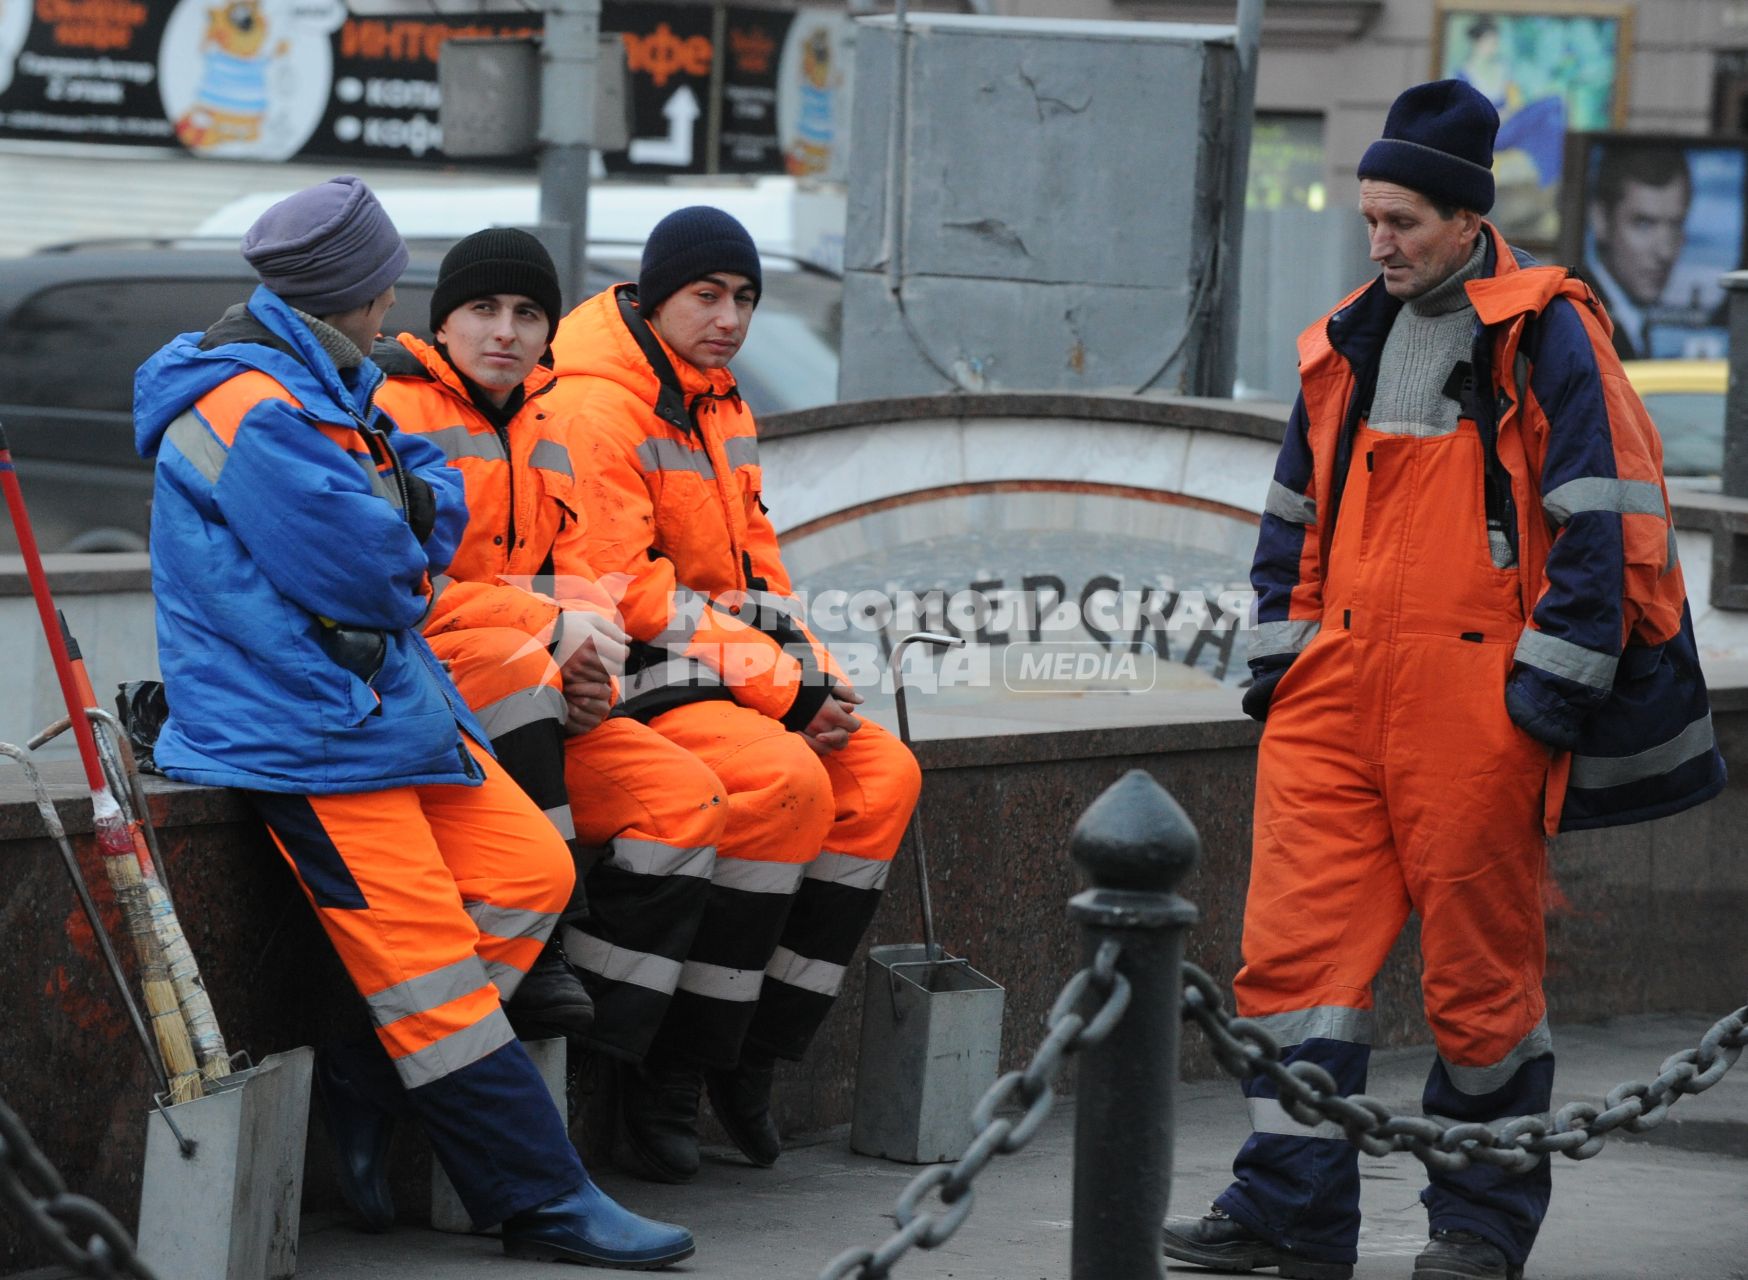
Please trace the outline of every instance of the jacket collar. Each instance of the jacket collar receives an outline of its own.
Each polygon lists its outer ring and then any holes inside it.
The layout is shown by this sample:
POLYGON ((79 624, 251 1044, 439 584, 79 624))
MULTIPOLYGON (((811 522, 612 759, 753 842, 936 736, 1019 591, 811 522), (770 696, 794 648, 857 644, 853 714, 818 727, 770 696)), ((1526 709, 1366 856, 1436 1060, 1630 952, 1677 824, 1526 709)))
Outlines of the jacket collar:
MULTIPOLYGON (((434 382, 460 401, 472 403, 470 393, 460 374, 437 346, 410 333, 402 332, 394 340, 378 339, 370 358, 389 376, 434 382)), ((551 389, 555 376, 551 368, 537 363, 523 383, 524 402, 551 389)))
MULTIPOLYGON (((1561 267, 1537 265, 1532 257, 1510 247, 1493 224, 1483 220, 1482 233, 1486 238, 1486 258, 1480 276, 1465 286, 1481 326, 1492 328, 1526 314, 1539 314, 1556 297, 1562 296, 1594 308, 1606 327, 1609 322, 1588 287, 1561 267)), ((1326 327, 1329 347, 1355 368, 1374 357, 1382 347, 1402 303, 1386 292, 1381 275, 1343 301, 1329 316, 1326 327)))
POLYGON ((372 394, 382 378, 381 372, 368 358, 354 370, 341 373, 316 336, 291 307, 265 286, 259 286, 247 302, 248 312, 280 341, 269 345, 292 356, 323 388, 336 403, 359 415, 365 412, 372 394))

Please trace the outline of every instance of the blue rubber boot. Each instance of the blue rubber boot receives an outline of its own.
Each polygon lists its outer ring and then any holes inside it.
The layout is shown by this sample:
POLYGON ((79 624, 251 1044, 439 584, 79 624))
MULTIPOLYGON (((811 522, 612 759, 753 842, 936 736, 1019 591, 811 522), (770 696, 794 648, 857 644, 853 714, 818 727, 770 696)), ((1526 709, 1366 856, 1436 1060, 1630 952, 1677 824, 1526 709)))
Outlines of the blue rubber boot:
POLYGON ((389 1230, 395 1223, 395 1211, 387 1176, 387 1159, 396 1117, 377 1103, 354 1080, 345 1054, 324 1049, 316 1054, 313 1071, 315 1090, 321 1102, 336 1158, 339 1190, 366 1230, 379 1233, 389 1230))
POLYGON ((692 1257, 696 1246, 691 1231, 675 1225, 646 1219, 621 1206, 586 1178, 577 1190, 507 1219, 502 1225, 503 1251, 512 1258, 542 1261, 560 1261, 612 1269, 655 1270, 692 1257))

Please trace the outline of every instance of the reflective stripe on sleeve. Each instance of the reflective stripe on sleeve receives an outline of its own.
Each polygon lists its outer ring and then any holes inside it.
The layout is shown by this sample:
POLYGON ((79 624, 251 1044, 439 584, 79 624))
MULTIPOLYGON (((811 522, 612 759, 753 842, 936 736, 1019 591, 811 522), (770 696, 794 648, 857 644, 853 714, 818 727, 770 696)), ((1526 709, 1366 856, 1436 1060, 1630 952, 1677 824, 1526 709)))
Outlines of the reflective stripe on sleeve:
POLYGON ((675 686, 722 685, 720 677, 701 662, 689 659, 669 659, 644 668, 625 678, 623 700, 628 701, 632 698, 659 689, 675 686))
POLYGON ((651 437, 639 444, 636 451, 638 459, 646 472, 690 471, 706 479, 715 479, 714 469, 706 452, 689 448, 684 442, 662 437, 651 437))
POLYGON ((1543 505, 1548 518, 1556 526, 1564 525, 1576 514, 1593 511, 1666 516, 1661 487, 1653 482, 1586 477, 1569 481, 1557 487, 1544 498, 1543 505))
POLYGON ((1297 493, 1276 481, 1271 481, 1264 506, 1264 512, 1286 522, 1307 527, 1315 526, 1316 521, 1316 502, 1310 496, 1297 493))
POLYGON ((531 689, 521 690, 476 709, 476 717, 489 738, 496 739, 518 728, 548 720, 564 723, 567 715, 567 708, 562 691, 543 684, 531 689))
POLYGON ((732 467, 759 463, 759 451, 757 437, 750 435, 729 437, 723 444, 728 463, 732 467))
POLYGON ((1603 757, 1574 754, 1571 762, 1570 786, 1590 790, 1624 785, 1669 773, 1687 761, 1707 753, 1715 747, 1715 735, 1710 712, 1690 724, 1673 738, 1629 756, 1621 757, 1603 757))
POLYGON ((228 449, 191 409, 178 416, 166 430, 165 436, 209 484, 217 485, 228 455, 228 449))
POLYGON ((1600 653, 1537 630, 1526 630, 1521 636, 1514 653, 1515 660, 1590 687, 1605 691, 1612 688, 1618 661, 1618 655, 1600 653))
POLYGON ((560 443, 549 439, 542 439, 536 442, 530 456, 530 466, 575 478, 569 453, 560 443))
POLYGON ((437 445, 451 461, 470 457, 490 460, 507 461, 507 456, 496 432, 490 430, 475 432, 462 425, 455 425, 420 433, 423 438, 437 445))
POLYGON ((1251 659, 1282 654, 1296 654, 1304 650, 1319 633, 1321 624, 1319 620, 1293 620, 1259 623, 1253 630, 1249 653, 1251 659))

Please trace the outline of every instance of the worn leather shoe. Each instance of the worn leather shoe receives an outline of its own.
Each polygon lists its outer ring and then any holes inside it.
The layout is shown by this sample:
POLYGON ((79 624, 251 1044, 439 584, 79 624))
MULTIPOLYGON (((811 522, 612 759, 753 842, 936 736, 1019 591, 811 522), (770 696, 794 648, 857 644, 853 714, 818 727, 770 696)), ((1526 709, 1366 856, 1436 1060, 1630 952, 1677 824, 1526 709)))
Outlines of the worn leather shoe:
POLYGON ((556 945, 548 944, 505 1005, 506 1016, 521 1039, 535 1039, 558 1036, 579 1037, 588 1031, 594 1020, 594 1005, 581 981, 556 945))
POLYGON ((1351 1280, 1353 1264, 1311 1260, 1292 1254, 1236 1221, 1216 1206, 1200 1219, 1173 1219, 1163 1227, 1163 1252, 1167 1257, 1225 1273, 1246 1273, 1259 1269, 1276 1268, 1280 1276, 1293 1280, 1351 1280))
POLYGON ((735 1146, 757 1167, 771 1167, 782 1153, 781 1136, 770 1111, 775 1065, 771 1057, 758 1050, 744 1050, 739 1064, 733 1069, 707 1071, 705 1081, 712 1109, 735 1146))
POLYGON ((1434 1230, 1429 1246, 1416 1258, 1412 1280, 1520 1280, 1525 1271, 1521 1265, 1508 1263, 1501 1249, 1477 1233, 1462 1229, 1434 1230))
POLYGON ((639 1066, 619 1064, 618 1141, 615 1145, 615 1162, 626 1172, 646 1180, 668 1183, 686 1183, 699 1171, 698 1123, 702 1081, 700 1069, 690 1064, 651 1060, 639 1066))
POLYGON ((692 1232, 680 1226, 644 1218, 622 1207, 585 1177, 583 1185, 577 1190, 506 1219, 501 1228, 504 1252, 512 1258, 540 1261, 559 1261, 622 1270, 655 1270, 692 1257, 696 1247, 692 1232))
POLYGON ((367 1098, 347 1074, 343 1063, 331 1052, 319 1051, 314 1058, 313 1080, 336 1156, 339 1190, 366 1230, 384 1233, 394 1225, 395 1210, 387 1177, 387 1159, 396 1117, 367 1098))

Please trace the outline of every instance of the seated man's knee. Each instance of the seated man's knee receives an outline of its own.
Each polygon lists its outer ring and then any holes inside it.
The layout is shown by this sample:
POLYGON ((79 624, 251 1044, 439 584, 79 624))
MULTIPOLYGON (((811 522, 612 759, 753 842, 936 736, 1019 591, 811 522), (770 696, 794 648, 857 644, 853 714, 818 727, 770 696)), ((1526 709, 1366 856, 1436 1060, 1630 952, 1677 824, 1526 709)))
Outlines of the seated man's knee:
POLYGON ((759 744, 760 762, 770 778, 760 802, 785 808, 798 829, 806 829, 810 838, 803 843, 820 844, 834 821, 836 807, 831 779, 822 761, 800 734, 791 732, 759 744))

